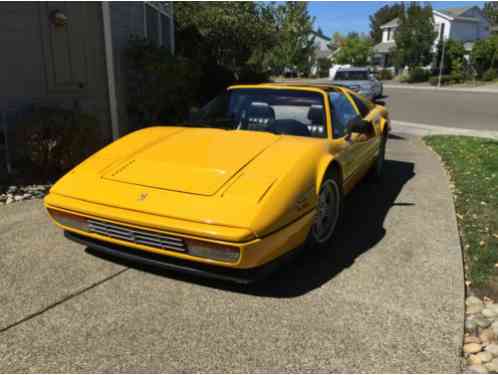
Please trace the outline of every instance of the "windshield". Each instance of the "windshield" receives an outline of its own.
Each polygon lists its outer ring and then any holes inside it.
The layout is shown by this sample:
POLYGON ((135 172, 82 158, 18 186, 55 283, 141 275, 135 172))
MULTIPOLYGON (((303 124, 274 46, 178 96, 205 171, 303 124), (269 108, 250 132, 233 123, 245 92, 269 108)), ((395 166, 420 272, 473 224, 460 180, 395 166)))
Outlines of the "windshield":
POLYGON ((368 73, 367 71, 363 71, 357 70, 359 71, 338 71, 335 76, 335 80, 354 81, 368 80, 368 73))
POLYGON ((319 93, 280 89, 233 89, 215 98, 197 113, 190 123, 204 126, 220 128, 270 132, 277 134, 284 134, 309 137, 326 138, 327 134, 323 105, 323 96, 319 93))

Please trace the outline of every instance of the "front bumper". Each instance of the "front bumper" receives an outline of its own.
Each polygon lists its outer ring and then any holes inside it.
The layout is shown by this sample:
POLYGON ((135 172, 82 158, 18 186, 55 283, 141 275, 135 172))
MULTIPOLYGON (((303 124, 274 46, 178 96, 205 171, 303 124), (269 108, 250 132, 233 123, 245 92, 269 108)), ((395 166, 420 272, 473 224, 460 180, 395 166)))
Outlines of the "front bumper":
MULTIPOLYGON (((137 212, 131 214, 127 210, 100 206, 87 202, 76 208, 51 204, 46 199, 45 204, 49 209, 74 215, 87 219, 104 220, 108 222, 139 229, 153 231, 185 240, 196 240, 224 246, 236 247, 241 251, 238 260, 230 262, 195 256, 186 251, 176 251, 172 249, 154 247, 107 236, 89 231, 79 230, 73 227, 66 226, 55 220, 53 221, 65 231, 77 238, 97 244, 105 244, 111 246, 126 247, 136 254, 143 252, 189 262, 234 269, 252 269, 267 264, 301 245, 305 241, 314 217, 315 211, 311 210, 298 219, 277 231, 263 237, 255 237, 245 240, 228 240, 220 236, 213 236, 214 233, 226 233, 220 227, 203 224, 202 232, 190 233, 182 229, 182 225, 189 223, 182 223, 176 227, 176 222, 169 221, 163 227, 163 222, 156 216, 151 217, 137 212)), ((228 227, 228 233, 232 233, 228 227)), ((193 226, 197 224, 190 223, 193 226)))
POLYGON ((138 252, 127 247, 93 239, 79 235, 64 230, 64 236, 69 239, 97 251, 98 253, 138 265, 146 266, 158 269, 177 272, 189 275, 232 282, 240 284, 250 284, 261 280, 265 278, 283 263, 289 260, 300 251, 300 247, 288 252, 284 255, 259 267, 247 269, 230 269, 218 266, 195 263, 172 257, 165 256, 147 252, 138 252))

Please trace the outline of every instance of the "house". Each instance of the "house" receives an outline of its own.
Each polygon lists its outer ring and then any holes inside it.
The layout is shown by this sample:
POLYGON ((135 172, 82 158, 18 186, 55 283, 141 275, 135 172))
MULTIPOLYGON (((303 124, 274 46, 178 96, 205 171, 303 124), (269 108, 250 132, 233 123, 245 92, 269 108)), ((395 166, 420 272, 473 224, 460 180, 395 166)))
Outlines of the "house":
MULTIPOLYGON (((320 30, 316 32, 314 30, 311 34, 310 38, 313 38, 314 55, 313 55, 315 63, 318 59, 324 58, 330 59, 332 51, 330 50, 329 45, 332 39, 326 36, 320 31, 320 30)), ((311 75, 314 76, 318 74, 319 67, 320 66, 316 63, 311 67, 311 75)))
MULTIPOLYGON (((467 50, 471 50, 474 42, 477 40, 485 38, 490 35, 491 27, 489 22, 482 12, 480 8, 476 6, 446 9, 442 10, 433 10, 433 15, 435 30, 438 33, 434 43, 435 50, 440 41, 450 39, 462 41, 467 50)), ((373 47, 376 65, 384 67, 389 67, 393 66, 392 53, 395 47, 395 41, 394 36, 399 25, 399 19, 396 18, 381 26, 382 34, 382 41, 373 47)))
POLYGON ((174 51, 174 37, 173 6, 170 2, 1 2, 0 13, 2 57, 0 63, 0 167, 8 158, 7 153, 17 119, 26 111, 35 106, 46 106, 68 108, 77 108, 98 118, 102 128, 100 133, 106 142, 117 138, 131 130, 126 108, 125 50, 131 35, 147 38, 174 51))

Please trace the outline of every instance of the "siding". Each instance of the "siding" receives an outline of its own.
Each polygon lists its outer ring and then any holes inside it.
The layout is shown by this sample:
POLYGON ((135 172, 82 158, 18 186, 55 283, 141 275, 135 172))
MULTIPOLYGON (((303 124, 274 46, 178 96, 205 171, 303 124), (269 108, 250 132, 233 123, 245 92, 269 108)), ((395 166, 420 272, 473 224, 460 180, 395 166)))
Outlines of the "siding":
POLYGON ((2 57, 0 61, 0 111, 5 111, 8 107, 14 111, 21 111, 32 104, 67 107, 71 108, 77 105, 84 111, 96 115, 102 125, 102 138, 104 142, 110 140, 109 112, 107 98, 107 89, 104 57, 102 53, 103 45, 100 3, 65 3, 35 2, 13 3, 5 2, 0 4, 0 45, 2 49, 2 57), (68 16, 68 25, 63 29, 54 30, 49 20, 50 14, 54 9, 59 9, 68 16))

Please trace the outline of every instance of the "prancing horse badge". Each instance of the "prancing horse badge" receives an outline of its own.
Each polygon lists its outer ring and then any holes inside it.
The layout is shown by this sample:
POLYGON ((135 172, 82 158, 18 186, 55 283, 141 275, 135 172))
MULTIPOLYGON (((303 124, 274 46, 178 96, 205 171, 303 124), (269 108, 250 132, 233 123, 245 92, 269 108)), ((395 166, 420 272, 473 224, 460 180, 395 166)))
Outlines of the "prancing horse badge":
POLYGON ((143 201, 147 198, 148 194, 149 193, 141 193, 138 198, 138 201, 143 201))

